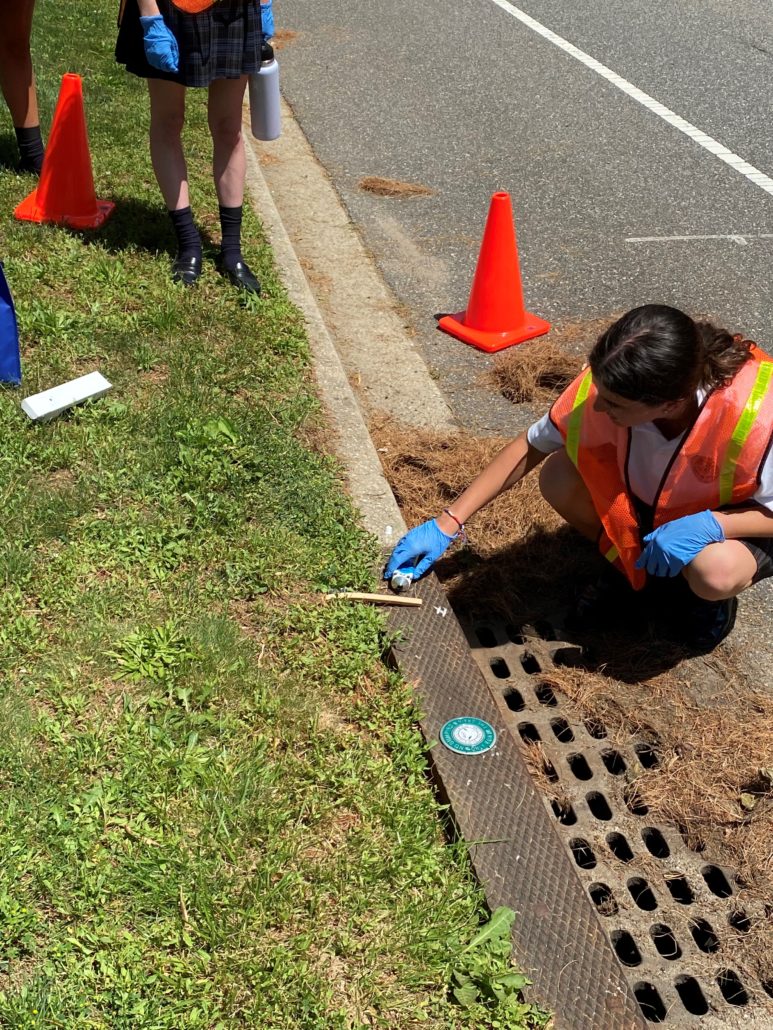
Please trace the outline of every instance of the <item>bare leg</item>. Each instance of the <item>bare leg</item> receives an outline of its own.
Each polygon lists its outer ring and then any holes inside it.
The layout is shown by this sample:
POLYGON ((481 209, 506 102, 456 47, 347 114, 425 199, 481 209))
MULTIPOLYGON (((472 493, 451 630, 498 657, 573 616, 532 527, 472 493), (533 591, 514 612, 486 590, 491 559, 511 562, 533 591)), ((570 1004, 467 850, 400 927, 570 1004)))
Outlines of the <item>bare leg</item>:
POLYGON ((14 127, 25 128, 39 125, 39 116, 30 50, 30 45, 34 0, 4 0, 0 5, 0 87, 11 115, 14 127))
POLYGON ((226 207, 238 207, 243 203, 246 163, 242 126, 242 104, 248 77, 243 76, 238 79, 223 79, 212 82, 209 87, 208 98, 208 123, 213 142, 213 174, 219 205, 226 207))
POLYGON ((185 87, 173 82, 156 79, 147 79, 151 109, 150 148, 153 167, 165 203, 170 212, 189 206, 189 198, 187 168, 182 146, 181 136, 185 117, 185 87))
POLYGON ((572 526, 587 538, 595 542, 601 527, 601 523, 596 512, 589 492, 576 468, 563 449, 562 449, 551 454, 541 466, 539 482, 541 492, 546 501, 572 526))
POLYGON ((754 557, 747 547, 738 540, 726 540, 725 542, 712 544, 703 549, 682 572, 690 588, 698 597, 711 601, 723 600, 734 597, 751 585, 757 566, 754 557))

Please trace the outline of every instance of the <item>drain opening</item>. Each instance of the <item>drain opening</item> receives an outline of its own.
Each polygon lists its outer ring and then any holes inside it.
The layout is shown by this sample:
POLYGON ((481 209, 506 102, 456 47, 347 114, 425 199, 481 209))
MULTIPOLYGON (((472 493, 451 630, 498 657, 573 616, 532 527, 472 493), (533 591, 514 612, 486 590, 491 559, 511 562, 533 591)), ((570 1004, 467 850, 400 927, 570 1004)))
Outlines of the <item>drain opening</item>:
POLYGON ((630 967, 634 967, 640 965, 642 961, 641 954, 632 936, 628 931, 622 930, 616 930, 611 935, 611 941, 616 954, 622 964, 630 967))
POLYGON ((526 673, 531 675, 541 672, 541 667, 536 657, 531 652, 525 651, 520 658, 520 662, 523 669, 526 673))
POLYGON ((569 826, 576 824, 577 817, 572 805, 568 800, 559 800, 555 799, 551 801, 551 806, 555 816, 562 825, 569 826))
POLYGON ((744 934, 748 933, 751 927, 751 921, 744 911, 739 909, 730 913, 728 920, 729 924, 739 933, 744 934))
POLYGON ((634 987, 634 994, 644 1016, 649 1022, 660 1023, 665 1020, 667 1010, 655 986, 645 982, 639 982, 634 987))
POLYGON ((718 951, 720 946, 718 938, 711 925, 705 919, 697 918, 690 922, 690 931, 697 946, 702 952, 709 954, 718 951))
POLYGON ((475 633, 479 642, 482 647, 489 648, 497 646, 496 635, 490 627, 486 626, 475 627, 475 633))
POLYGON ((538 729, 531 723, 527 722, 523 722, 518 725, 518 732, 525 743, 535 743, 540 742, 541 738, 538 729))
POLYGON ((743 1006, 747 1004, 749 1000, 749 996, 738 976, 733 970, 727 969, 720 972, 717 977, 716 981, 723 996, 728 1003, 737 1006, 743 1006))
POLYGON ((607 731, 605 726, 600 721, 591 719, 585 721, 584 725, 589 735, 595 739, 603 739, 607 737, 607 731))
POLYGON ((650 929, 650 934, 658 954, 662 957, 668 960, 674 960, 679 959, 682 955, 682 951, 671 928, 664 924, 654 924, 650 929))
POLYGON ((540 638, 546 641, 556 641, 556 633, 554 628, 551 623, 546 620, 537 620, 534 624, 534 629, 540 638))
POLYGON ((595 855, 588 842, 581 838, 577 838, 570 841, 570 847, 576 863, 582 869, 593 869, 597 864, 595 855))
POLYGON ((551 687, 546 683, 540 683, 535 689, 535 696, 540 704, 549 707, 557 707, 557 700, 551 687))
POLYGON ((693 976, 678 976, 674 982, 674 986, 683 1005, 689 1013, 700 1016, 709 1012, 709 1006, 698 982, 693 976))
POLYGON ((603 821, 608 821, 612 819, 612 812, 604 795, 599 792, 592 792, 586 795, 586 800, 592 815, 597 819, 603 821))
POLYGON ((490 667, 495 677, 499 679, 506 679, 510 677, 510 670, 504 658, 498 657, 490 660, 490 667))
POLYGON ((517 645, 521 645, 525 643, 525 636, 510 623, 505 624, 505 632, 509 641, 517 645))
POLYGON ((633 877, 627 881, 628 890, 636 905, 644 911, 652 911, 657 909, 657 901, 648 883, 643 878, 637 877, 633 877))
POLYGON ((705 849, 705 844, 703 840, 690 831, 687 827, 681 824, 677 824, 677 828, 684 843, 688 849, 696 853, 702 853, 705 849))
POLYGON ((626 770, 627 766, 625 760, 621 754, 613 749, 606 749, 601 752, 601 757, 606 769, 610 774, 615 776, 623 774, 626 770))
POLYGON ((632 815, 641 816, 648 814, 649 810, 642 800, 637 789, 634 784, 634 786, 627 787, 623 794, 626 806, 632 815))
POLYGON ((550 724, 554 734, 560 743, 566 743, 574 741, 574 734, 566 719, 553 719, 550 724))
POLYGON ((639 743, 633 746, 641 765, 646 769, 652 769, 658 767, 659 761, 656 751, 652 745, 644 743, 639 743))
POLYGON ((616 832, 608 835, 606 839, 607 844, 615 857, 624 863, 628 863, 632 861, 634 857, 633 852, 627 840, 622 834, 616 832))
POLYGON ((572 772, 577 779, 584 781, 591 779, 593 774, 584 755, 576 753, 568 756, 567 761, 572 772))
POLYGON ((653 827, 647 827, 641 830, 642 839, 648 851, 655 857, 661 859, 667 859, 670 855, 670 848, 662 833, 657 829, 653 827))
POLYGON ((773 998, 773 979, 760 980, 760 984, 763 990, 769 997, 773 998))
POLYGON ((727 879, 721 870, 716 866, 705 866, 701 871, 703 877, 710 891, 718 897, 723 898, 731 896, 733 892, 731 887, 727 879))
POLYGON ((507 691, 504 695, 505 702, 510 710, 514 712, 521 712, 525 707, 525 702, 521 693, 517 689, 513 688, 507 691))
POLYGON ((618 910, 618 906, 610 887, 603 883, 595 883, 590 886, 589 891, 590 896, 599 914, 603 916, 611 916, 617 914, 618 910))
POLYGON ((666 883, 669 891, 673 899, 679 904, 688 905, 693 903, 695 895, 685 876, 678 874, 670 874, 666 876, 666 883))

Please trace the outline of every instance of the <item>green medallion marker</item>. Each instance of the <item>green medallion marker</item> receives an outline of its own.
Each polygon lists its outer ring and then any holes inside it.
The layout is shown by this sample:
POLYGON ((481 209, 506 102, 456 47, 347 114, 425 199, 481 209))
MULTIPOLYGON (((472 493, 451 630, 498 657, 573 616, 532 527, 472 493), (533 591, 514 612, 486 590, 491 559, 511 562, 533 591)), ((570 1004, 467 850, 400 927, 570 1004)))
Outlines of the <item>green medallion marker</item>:
POLYGON ((494 745, 496 741, 496 731, 489 723, 474 717, 459 717, 446 722, 440 730, 440 740, 448 749, 458 754, 475 755, 489 751, 494 745))

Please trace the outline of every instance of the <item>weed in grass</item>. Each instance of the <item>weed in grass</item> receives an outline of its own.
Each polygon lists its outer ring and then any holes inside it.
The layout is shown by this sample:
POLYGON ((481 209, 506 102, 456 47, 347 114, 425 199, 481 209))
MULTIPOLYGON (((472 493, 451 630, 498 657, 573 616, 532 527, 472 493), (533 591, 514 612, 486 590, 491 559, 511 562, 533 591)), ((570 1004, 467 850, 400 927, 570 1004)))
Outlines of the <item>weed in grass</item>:
POLYGON ((527 977, 513 969, 510 963, 512 946, 510 934, 515 914, 510 908, 499 907, 488 921, 456 957, 453 967, 451 992, 457 1003, 466 1009, 482 1008, 490 1013, 490 1027, 497 1028, 545 1027, 550 1017, 535 1005, 523 1000, 521 991, 531 983, 527 977))
POLYGON ((107 657, 113 658, 120 669, 119 677, 134 680, 145 679, 164 682, 172 680, 184 670, 186 665, 199 657, 190 640, 170 619, 164 625, 135 630, 122 640, 117 650, 107 652, 107 657))

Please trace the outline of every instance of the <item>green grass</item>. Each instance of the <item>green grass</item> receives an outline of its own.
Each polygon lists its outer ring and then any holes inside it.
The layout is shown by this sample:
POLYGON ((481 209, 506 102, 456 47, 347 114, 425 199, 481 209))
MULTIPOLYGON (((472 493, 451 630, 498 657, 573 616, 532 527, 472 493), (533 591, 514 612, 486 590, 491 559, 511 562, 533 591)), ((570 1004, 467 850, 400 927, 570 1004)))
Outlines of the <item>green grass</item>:
MULTIPOLYGON (((14 222, 10 212, 35 184, 6 170, 0 177, 4 264, 16 301, 23 343, 26 394, 97 367, 115 384, 112 394, 42 427, 29 424, 12 389, 0 390, 0 1023, 3 1028, 178 1030, 190 1028, 527 1027, 546 1022, 531 1005, 514 1004, 502 939, 491 953, 464 948, 486 916, 462 848, 445 843, 408 690, 383 664, 384 627, 374 611, 319 603, 319 590, 372 587, 377 550, 360 529, 333 462, 310 447, 321 423, 301 320, 280 289, 257 219, 246 214, 246 256, 266 284, 263 298, 246 304, 208 268, 197 290, 186 292, 168 282, 171 237, 149 164, 145 88, 112 63, 113 13, 77 0, 71 4, 38 4, 34 43, 44 121, 48 125, 63 71, 82 73, 98 197, 116 199, 118 211, 102 231, 87 235, 14 222), (465 984, 464 1004, 452 993, 465 984)), ((203 94, 193 92, 187 133, 194 209, 205 227, 215 223, 203 94)), ((9 131, 0 140, 0 158, 12 155, 9 131)))

